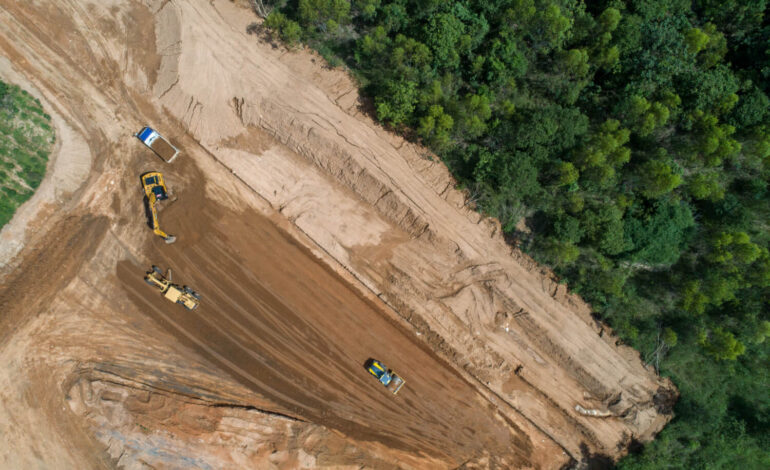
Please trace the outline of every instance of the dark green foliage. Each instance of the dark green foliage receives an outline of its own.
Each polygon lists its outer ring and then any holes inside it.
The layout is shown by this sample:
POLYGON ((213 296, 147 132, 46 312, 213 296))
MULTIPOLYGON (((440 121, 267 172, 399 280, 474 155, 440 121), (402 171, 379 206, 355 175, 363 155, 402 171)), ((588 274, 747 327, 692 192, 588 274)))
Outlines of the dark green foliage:
POLYGON ((632 247, 629 251, 628 258, 633 261, 650 265, 671 265, 678 261, 681 254, 685 249, 691 230, 696 224, 689 205, 676 201, 669 201, 661 200, 647 209, 637 209, 632 212, 625 224, 626 236, 631 242, 632 247))
POLYGON ((748 92, 741 96, 738 103, 731 116, 731 124, 741 128, 746 128, 766 122, 770 111, 770 98, 757 87, 753 86, 748 92))
POLYGON ((584 3, 578 0, 353 0, 299 0, 270 15, 267 24, 289 43, 302 39, 348 66, 371 96, 378 119, 432 147, 444 160, 481 211, 499 218, 505 231, 520 237, 519 244, 539 261, 549 264, 629 343, 680 387, 682 395, 673 421, 655 442, 620 463, 621 468, 768 468, 770 405, 766 389, 770 296, 770 192, 770 14, 767 0, 610 0, 584 3), (516 232, 516 225, 524 217, 532 234, 516 232))

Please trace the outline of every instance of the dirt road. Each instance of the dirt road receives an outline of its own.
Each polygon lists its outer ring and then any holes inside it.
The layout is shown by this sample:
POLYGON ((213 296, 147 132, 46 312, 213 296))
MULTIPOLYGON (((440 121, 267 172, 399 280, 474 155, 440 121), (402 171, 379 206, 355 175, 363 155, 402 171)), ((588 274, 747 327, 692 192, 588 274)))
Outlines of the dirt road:
POLYGON ((343 72, 324 69, 320 59, 307 52, 288 52, 246 32, 254 17, 236 3, 225 1, 90 1, 30 2, 7 0, 0 5, 0 54, 7 56, 17 80, 26 80, 52 111, 63 149, 88 149, 89 159, 61 150, 46 181, 64 177, 59 168, 91 162, 90 173, 71 172, 67 190, 35 204, 48 207, 5 231, 20 256, 2 260, 0 302, 5 384, 0 389, 0 421, 19 423, 2 459, 15 468, 54 461, 71 468, 149 465, 206 468, 310 468, 327 465, 379 468, 559 468, 572 461, 618 457, 632 438, 648 440, 671 418, 664 403, 674 388, 643 367, 636 352, 617 346, 610 332, 591 320, 588 307, 556 285, 550 275, 504 243, 495 224, 468 210, 444 167, 420 148, 385 132, 359 111, 356 90, 343 72), (141 204, 140 173, 160 169, 179 198, 160 212, 161 224, 179 240, 168 246, 148 230, 141 204), (192 313, 166 301, 141 280, 150 263, 172 268, 177 281, 194 287, 204 295, 201 307, 192 313), (164 165, 130 135, 149 122, 183 151, 173 165, 164 165), (363 364, 370 356, 381 360, 407 378, 406 387, 395 398, 364 371, 363 364), (576 407, 599 410, 606 418, 581 416, 576 407), (35 432, 41 423, 50 423, 42 438, 35 432))

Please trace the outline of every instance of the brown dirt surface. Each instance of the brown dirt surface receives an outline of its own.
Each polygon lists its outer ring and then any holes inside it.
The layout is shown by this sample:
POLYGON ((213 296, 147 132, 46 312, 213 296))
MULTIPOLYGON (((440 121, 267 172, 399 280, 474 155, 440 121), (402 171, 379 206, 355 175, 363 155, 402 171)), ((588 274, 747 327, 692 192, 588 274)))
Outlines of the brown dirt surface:
POLYGON ((245 31, 257 18, 239 2, 134 0, 32 2, 5 0, 0 7, 0 74, 30 87, 50 111, 60 140, 41 191, 1 235, 0 273, 0 428, 7 437, 0 453, 0 468, 521 468, 556 469, 619 458, 632 440, 651 440, 672 416, 658 412, 659 396, 676 396, 672 385, 644 366, 636 352, 617 343, 610 330, 591 319, 590 308, 529 258, 504 243, 498 224, 471 211, 444 166, 430 152, 385 131, 363 113, 355 86, 343 71, 327 69, 317 54, 286 50, 245 31), (176 197, 160 206, 161 227, 179 238, 168 246, 148 229, 139 174, 160 170, 176 197), (194 312, 170 303, 141 279, 152 264, 172 269, 175 282, 193 287, 203 298, 194 312), (173 164, 165 164, 130 135, 149 123, 182 151, 173 164), (406 379, 406 386, 394 397, 362 367, 368 358, 380 359, 406 379))

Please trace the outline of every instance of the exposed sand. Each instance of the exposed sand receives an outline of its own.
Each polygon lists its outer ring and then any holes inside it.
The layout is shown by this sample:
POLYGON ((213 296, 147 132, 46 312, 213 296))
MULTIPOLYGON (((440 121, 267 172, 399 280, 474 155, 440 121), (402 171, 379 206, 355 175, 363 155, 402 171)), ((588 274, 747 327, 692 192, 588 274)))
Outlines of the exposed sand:
POLYGON ((0 56, 0 79, 20 86, 41 101, 51 119, 57 140, 48 162, 46 175, 32 198, 18 208, 12 220, 0 229, 0 273, 10 271, 9 262, 21 249, 26 241, 34 236, 35 227, 30 224, 34 219, 39 224, 45 223, 52 215, 64 208, 66 202, 72 199, 72 194, 83 184, 89 173, 91 161, 90 151, 84 139, 78 135, 58 113, 57 108, 36 87, 31 81, 17 71, 7 58, 0 56))
POLYGON ((288 52, 245 32, 253 13, 229 1, 85 1, 36 2, 6 0, 0 8, 0 49, 18 73, 14 81, 33 86, 56 123, 59 146, 44 184, 1 235, 0 337, 2 422, 18 424, 0 458, 0 466, 11 468, 61 464, 62 468, 114 467, 287 468, 393 468, 555 468, 597 456, 620 457, 631 439, 650 440, 671 417, 663 402, 674 387, 643 366, 636 352, 617 343, 609 330, 591 319, 589 307, 524 255, 504 244, 498 224, 469 210, 444 166, 425 150, 388 133, 359 111, 356 88, 342 71, 324 69, 322 59, 306 51, 288 52), (179 198, 160 212, 162 227, 179 238, 169 246, 150 234, 142 207, 140 173, 159 169, 179 198), (203 293, 202 306, 193 313, 166 301, 141 280, 151 263, 174 268, 175 279, 203 293), (130 135, 146 123, 155 126, 183 152, 172 165, 165 164, 130 135), (400 395, 392 397, 361 367, 366 358, 378 357, 407 379, 400 395), (579 409, 595 410, 602 418, 581 414, 579 409))

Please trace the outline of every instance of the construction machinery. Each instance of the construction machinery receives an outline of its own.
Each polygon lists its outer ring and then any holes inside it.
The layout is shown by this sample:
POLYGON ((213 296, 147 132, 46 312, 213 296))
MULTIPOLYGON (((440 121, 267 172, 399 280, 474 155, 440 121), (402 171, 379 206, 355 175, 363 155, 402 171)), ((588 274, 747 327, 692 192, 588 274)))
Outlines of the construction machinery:
POLYGON ((200 295, 195 291, 187 286, 182 286, 172 283, 171 276, 171 269, 169 268, 164 276, 160 268, 153 265, 152 270, 147 272, 145 278, 145 282, 150 285, 158 288, 163 296, 167 299, 175 303, 180 304, 189 310, 193 310, 199 306, 200 300, 200 295))
POLYGON ((395 395, 405 385, 405 380, 399 376, 386 366, 376 359, 370 359, 365 363, 365 367, 369 373, 373 376, 390 391, 395 395))
POLYGON ((147 126, 146 126, 134 135, 161 158, 168 163, 171 163, 179 154, 179 150, 175 147, 166 139, 155 130, 147 126))
POLYGON ((176 237, 165 232, 160 228, 158 220, 158 213, 157 202, 169 199, 169 194, 162 175, 160 172, 149 172, 142 175, 141 179, 145 194, 145 200, 151 221, 153 232, 157 235, 164 239, 165 243, 172 244, 176 239, 176 237))

